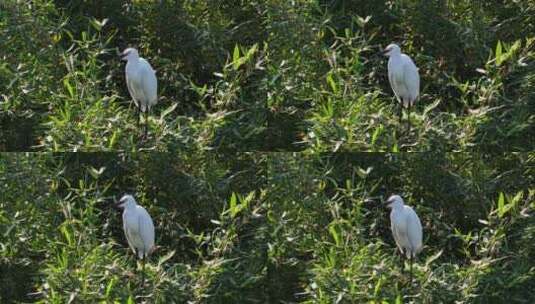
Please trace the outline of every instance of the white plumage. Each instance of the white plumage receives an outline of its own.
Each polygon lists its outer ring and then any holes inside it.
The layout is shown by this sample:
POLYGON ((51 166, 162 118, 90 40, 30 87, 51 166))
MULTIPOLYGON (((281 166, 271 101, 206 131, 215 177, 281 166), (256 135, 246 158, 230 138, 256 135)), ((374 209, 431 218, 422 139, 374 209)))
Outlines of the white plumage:
MULTIPOLYGON (((420 78, 418 69, 411 58, 405 54, 401 53, 400 47, 395 44, 390 44, 384 51, 389 58, 388 63, 388 76, 390 84, 395 95, 402 107, 408 108, 408 122, 410 125, 410 107, 413 106, 419 95, 420 83, 420 78)), ((401 118, 401 107, 400 109, 400 120, 401 118)))
POLYGON ((122 215, 124 232, 130 247, 140 260, 147 257, 154 247, 154 240, 155 236, 154 225, 152 219, 144 207, 137 204, 134 198, 130 195, 124 195, 119 202, 119 206, 124 210, 122 215))
POLYGON ((391 223, 391 228, 395 242, 402 254, 406 256, 406 258, 410 260, 410 276, 412 280, 412 266, 413 260, 422 248, 422 238, 423 234, 422 230, 422 226, 419 218, 415 211, 409 206, 405 205, 403 199, 398 195, 392 195, 386 202, 387 206, 391 209, 390 217, 391 223))
POLYGON ((118 207, 123 209, 123 229, 129 246, 137 257, 142 260, 142 284, 144 284, 144 275, 145 261, 149 254, 154 250, 155 238, 155 231, 153 222, 151 217, 144 207, 138 205, 133 197, 127 194, 122 197, 117 204, 118 207))
POLYGON ((127 88, 138 110, 138 125, 139 123, 139 119, 140 111, 145 113, 145 133, 146 135, 148 114, 152 106, 153 106, 157 103, 157 79, 154 71, 148 61, 140 57, 137 50, 133 48, 129 48, 122 52, 123 60, 127 61, 125 69, 127 88))

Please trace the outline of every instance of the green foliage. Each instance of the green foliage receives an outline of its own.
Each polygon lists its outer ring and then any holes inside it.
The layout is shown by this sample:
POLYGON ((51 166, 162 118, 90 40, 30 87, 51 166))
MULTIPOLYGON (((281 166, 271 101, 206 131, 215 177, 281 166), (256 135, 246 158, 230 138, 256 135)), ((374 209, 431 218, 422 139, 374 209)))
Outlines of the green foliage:
POLYGON ((0 14, 0 23, 7 39, 2 39, 3 62, 0 68, 0 89, 2 93, 0 150, 90 151, 143 150, 174 151, 179 150, 220 148, 234 150, 262 149, 266 125, 265 90, 262 79, 264 39, 260 25, 261 19, 254 3, 246 2, 237 9, 231 9, 230 3, 214 6, 213 1, 187 2, 176 5, 162 0, 160 5, 137 1, 124 6, 116 3, 69 1, 39 1, 26 5, 9 0, 0 14), (145 141, 141 140, 134 109, 124 83, 124 65, 119 62, 116 53, 128 46, 138 47, 142 56, 147 57, 156 70, 159 83, 159 103, 149 118, 150 139, 145 141))
POLYGON ((93 302, 216 303, 408 303, 455 303, 534 302, 534 158, 535 128, 535 1, 471 1, 421 0, 387 1, 347 0, 290 1, 274 0, 123 1, 5 0, 0 5, 0 151, 77 151, 63 154, 0 154, 0 302, 60 303, 93 302), (388 217, 375 203, 393 192, 402 194, 423 218, 426 246, 415 267, 415 285, 409 287, 388 229, 388 217), (149 290, 140 289, 137 263, 126 246, 118 214, 111 211, 110 203, 126 192, 133 193, 155 218, 158 248, 146 268, 149 290), (159 102, 147 120, 150 135, 143 140, 125 83, 124 66, 116 54, 127 47, 136 47, 157 71, 159 102), (386 59, 378 53, 389 43, 397 42, 419 67, 422 92, 413 112, 401 112, 387 81, 386 59), (423 154, 399 154, 353 153, 364 152, 435 151, 423 154), (445 150, 474 152, 444 154, 445 150), (411 120, 410 131, 402 120, 411 120))
POLYGON ((516 303, 528 302, 535 297, 533 292, 535 269, 532 257, 533 247, 528 242, 534 240, 533 167, 533 154, 511 154, 501 157, 477 157, 470 154, 355 154, 331 153, 305 156, 301 155, 277 154, 270 157, 268 175, 269 194, 268 219, 272 226, 268 256, 270 264, 273 298, 286 302, 323 303, 478 303, 501 302, 505 297, 516 303), (418 211, 424 226, 424 248, 414 268, 416 281, 412 286, 408 284, 407 265, 401 263, 390 232, 388 214, 379 204, 392 193, 399 193, 418 211))
POLYGON ((534 211, 535 156, 531 154, 477 155, 465 153, 429 154, 328 153, 322 154, 288 153, 256 153, 206 154, 125 153, 0 154, 0 267, 1 273, 0 298, 2 302, 133 302, 254 303, 302 302, 309 303, 355 302, 449 302, 478 303, 498 302, 506 296, 517 304, 533 298, 535 267, 533 261, 535 233, 534 211), (392 193, 400 193, 421 217, 424 228, 424 248, 414 265, 415 283, 410 287, 390 232, 388 215, 379 203, 392 193), (123 193, 132 193, 153 217, 156 229, 156 250, 146 265, 147 287, 140 287, 139 265, 128 247, 122 230, 120 214, 110 207, 123 193))
POLYGON ((22 1, 7 0, 0 15, 3 37, 0 46, 4 51, 0 71, 0 120, 2 132, 0 146, 1 150, 112 151, 158 150, 165 151, 215 149, 249 151, 253 150, 370 151, 496 151, 529 151, 533 149, 534 101, 533 17, 535 8, 530 1, 476 3, 472 1, 430 1, 418 0, 374 3, 367 1, 305 1, 291 2, 276 0, 248 1, 134 1, 124 4, 106 1, 22 1), (141 141, 133 107, 124 84, 123 66, 114 55, 128 46, 136 46, 156 69, 159 82, 159 103, 148 121, 151 137, 141 141), (421 74, 421 96, 410 116, 412 127, 410 133, 400 121, 399 106, 393 97, 386 75, 386 59, 377 53, 390 42, 397 42, 416 62, 421 74))
POLYGON ((263 194, 259 185, 263 183, 262 158, 245 153, 232 158, 220 158, 210 154, 198 155, 191 159, 178 159, 168 154, 141 154, 133 155, 77 153, 73 154, 40 154, 36 155, 0 154, 0 181, 2 197, 0 201, 0 268, 2 272, 0 302, 38 301, 43 303, 88 302, 119 302, 148 300, 155 303, 206 302, 216 303, 229 300, 244 302, 254 299, 261 302, 263 294, 258 294, 265 284, 265 236, 267 229, 264 219, 263 194), (111 204, 125 192, 133 193, 139 202, 146 207, 154 219, 158 248, 147 263, 146 276, 151 285, 140 289, 139 266, 127 245, 122 230, 120 214, 111 209, 111 204), (234 202, 232 208, 226 201, 234 202), (252 175, 256 183, 250 183, 252 175))
POLYGON ((529 30, 514 30, 513 20, 522 24, 518 27, 531 28, 533 18, 529 15, 535 8, 526 2, 482 4, 471 1, 399 1, 380 3, 365 1, 326 1, 295 3, 277 3, 268 14, 272 31, 269 43, 276 51, 267 70, 273 94, 268 96, 268 106, 272 113, 269 130, 281 146, 274 149, 308 149, 312 151, 462 151, 533 151, 534 118, 533 89, 534 61, 533 42, 529 30), (394 100, 386 75, 386 59, 378 55, 379 51, 391 42, 396 42, 416 61, 421 77, 421 96, 411 116, 412 128, 410 132, 399 121, 399 105, 394 100))

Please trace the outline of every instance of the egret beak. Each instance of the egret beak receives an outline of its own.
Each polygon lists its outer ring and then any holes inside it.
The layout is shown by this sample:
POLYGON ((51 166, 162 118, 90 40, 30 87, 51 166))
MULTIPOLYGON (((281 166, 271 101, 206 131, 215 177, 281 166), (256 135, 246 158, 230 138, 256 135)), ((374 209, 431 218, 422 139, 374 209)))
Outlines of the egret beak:
POLYGON ((382 197, 377 196, 375 197, 369 197, 365 198, 363 202, 367 204, 377 204, 377 203, 382 201, 382 197))
POLYGON ((381 51, 381 55, 386 56, 387 56, 390 50, 391 49, 385 49, 381 51))
POLYGON ((122 61, 127 61, 127 57, 129 53, 130 52, 123 51, 125 52, 120 53, 119 57, 120 56, 122 61))
POLYGON ((120 200, 119 202, 114 202, 112 206, 113 208, 117 210, 121 210, 122 209, 120 200))
POLYGON ((392 202, 393 204, 393 200, 391 199, 389 199, 383 202, 382 203, 383 207, 387 208, 388 209, 392 208, 391 207, 392 202))
POLYGON ((123 200, 118 200, 113 203, 112 207, 117 210, 122 210, 123 208, 123 206, 122 206, 124 202, 123 200))

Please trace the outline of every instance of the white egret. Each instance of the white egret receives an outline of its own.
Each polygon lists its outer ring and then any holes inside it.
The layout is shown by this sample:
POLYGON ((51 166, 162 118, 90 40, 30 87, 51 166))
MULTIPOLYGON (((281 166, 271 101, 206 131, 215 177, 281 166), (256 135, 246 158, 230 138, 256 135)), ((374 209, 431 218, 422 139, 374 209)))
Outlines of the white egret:
POLYGON ((148 61, 141 57, 139 57, 138 51, 133 48, 128 48, 122 52, 122 60, 126 60, 127 62, 125 69, 127 88, 137 108, 138 122, 139 127, 141 112, 145 112, 145 121, 144 136, 148 135, 147 134, 148 114, 152 106, 154 106, 157 102, 157 79, 154 71, 148 61))
POLYGON ((116 204, 117 207, 123 209, 123 229, 129 245, 132 250, 142 262, 142 286, 144 283, 144 277, 145 261, 149 254, 154 250, 155 234, 154 225, 151 217, 144 207, 137 204, 134 198, 130 195, 126 193, 116 204))
POLYGON ((388 64, 388 76, 390 84, 398 101, 400 104, 400 123, 402 116, 402 108, 404 107, 408 109, 407 122, 408 129, 410 130, 410 110, 419 95, 420 83, 420 79, 418 69, 411 58, 407 55, 401 52, 400 47, 395 44, 390 44, 384 49, 384 54, 389 57, 388 64))
POLYGON ((402 255, 405 255, 410 261, 410 268, 409 281, 412 282, 412 268, 413 260, 422 248, 422 226, 419 218, 415 211, 409 206, 405 205, 403 199, 398 195, 392 195, 385 203, 387 207, 391 209, 390 217, 391 223, 391 228, 394 239, 402 255))

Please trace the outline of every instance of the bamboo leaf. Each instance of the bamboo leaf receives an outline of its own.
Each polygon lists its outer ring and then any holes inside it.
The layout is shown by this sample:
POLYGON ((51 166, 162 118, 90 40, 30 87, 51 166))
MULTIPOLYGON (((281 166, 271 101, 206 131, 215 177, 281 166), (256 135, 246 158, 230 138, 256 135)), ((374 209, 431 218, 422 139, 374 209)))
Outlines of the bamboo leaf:
POLYGON ((69 94, 70 98, 74 98, 74 89, 72 85, 70 83, 67 77, 63 81, 64 86, 67 90, 69 94))
POLYGON ((496 48, 495 54, 496 62, 497 65, 500 66, 502 62, 502 45, 500 41, 498 41, 496 48))
POLYGON ((437 99, 436 101, 429 105, 425 107, 423 114, 425 117, 427 114, 428 113, 434 109, 440 104, 441 100, 442 99, 437 99))
POLYGON ((506 211, 505 210, 505 202, 504 193, 502 192, 500 192, 498 200, 498 214, 500 218, 504 215, 506 211))
POLYGON ((162 265, 174 256, 175 252, 174 250, 170 252, 161 258, 159 259, 158 264, 160 266, 162 265))
POLYGON ((114 131, 109 142, 108 148, 111 149, 113 148, 117 140, 117 136, 118 132, 116 131, 114 131))
POLYGON ((383 129, 383 125, 379 125, 375 130, 372 136, 371 143, 372 146, 375 146, 375 144, 379 136, 382 132, 384 128, 383 129))
POLYGON ((237 70, 240 66, 241 65, 240 60, 240 52, 238 44, 236 44, 233 53, 233 66, 234 70, 237 70))
POLYGON ((160 116, 160 121, 163 121, 164 117, 166 116, 175 110, 178 105, 178 103, 173 103, 173 104, 162 112, 160 116))
POLYGON ((336 83, 333 78, 331 73, 329 73, 326 78, 327 81, 330 86, 333 93, 337 94, 338 92, 338 88, 336 83))
POLYGON ((104 172, 105 168, 106 167, 102 167, 99 169, 98 170, 91 166, 88 171, 89 171, 90 175, 95 179, 98 179, 100 175, 104 172))
POLYGON ((236 193, 233 192, 229 203, 229 209, 232 217, 234 218, 239 211, 237 209, 237 198, 236 193))
POLYGON ((329 230, 329 231, 333 238, 335 242, 336 246, 340 246, 341 242, 341 239, 339 234, 337 230, 335 225, 330 225, 329 230))

